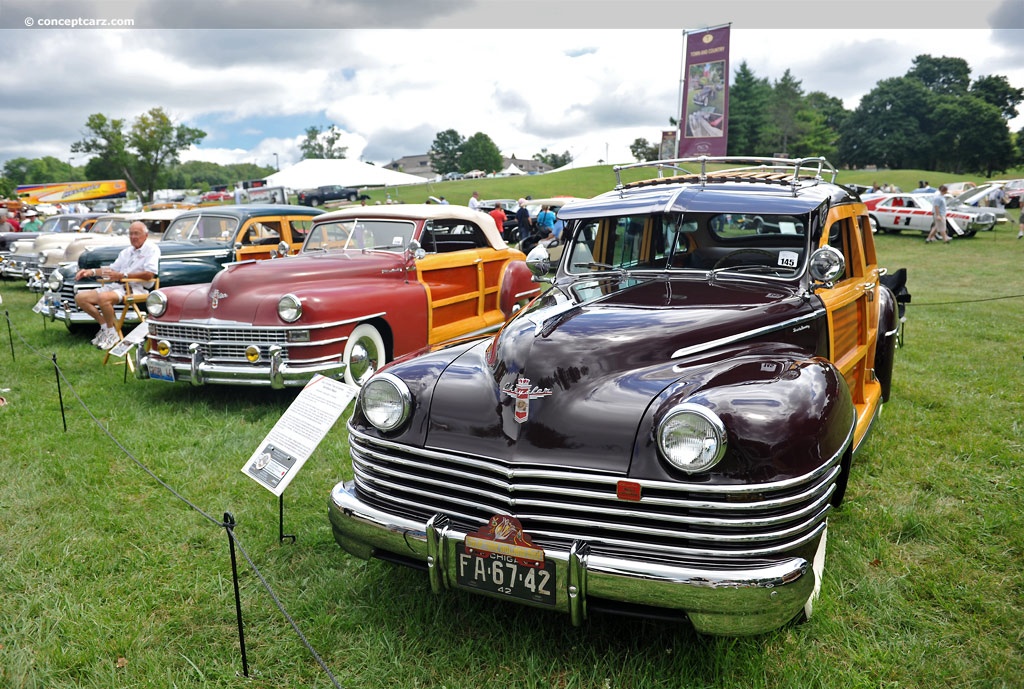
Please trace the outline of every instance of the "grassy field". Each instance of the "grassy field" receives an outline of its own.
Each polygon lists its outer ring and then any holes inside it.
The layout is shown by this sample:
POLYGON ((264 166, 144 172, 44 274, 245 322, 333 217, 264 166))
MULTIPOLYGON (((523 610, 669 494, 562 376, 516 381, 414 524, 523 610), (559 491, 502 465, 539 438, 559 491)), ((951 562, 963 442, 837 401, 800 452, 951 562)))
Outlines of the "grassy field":
MULTIPOLYGON (((423 573, 348 557, 332 539, 325 508, 332 484, 350 475, 343 421, 332 430, 284 494, 284 530, 298 536, 296 543, 278 543, 278 500, 239 470, 296 394, 232 388, 195 388, 124 378, 124 367, 101 365, 102 355, 87 344, 91 333, 71 333, 30 313, 35 297, 14 281, 0 284, 0 394, 7 402, 0 412, 0 687, 16 689, 212 688, 345 687, 523 688, 1024 687, 1024 402, 1021 391, 1024 368, 1024 244, 1012 226, 946 245, 925 244, 919 234, 877 237, 879 261, 890 269, 908 267, 911 293, 905 345, 898 353, 892 399, 854 466, 846 503, 830 520, 829 554, 823 591, 813 621, 749 639, 700 638, 684 625, 597 616, 577 629, 564 617, 455 592, 434 597, 423 573), (260 575, 239 555, 249 679, 242 677, 227 537, 219 522, 226 511, 237 520, 235 533, 260 575), (330 671, 323 670, 262 584, 264 580, 330 671), (63 427, 54 362, 59 369, 68 430, 63 427)), ((489 198, 530 193, 520 188, 485 192, 489 198)))

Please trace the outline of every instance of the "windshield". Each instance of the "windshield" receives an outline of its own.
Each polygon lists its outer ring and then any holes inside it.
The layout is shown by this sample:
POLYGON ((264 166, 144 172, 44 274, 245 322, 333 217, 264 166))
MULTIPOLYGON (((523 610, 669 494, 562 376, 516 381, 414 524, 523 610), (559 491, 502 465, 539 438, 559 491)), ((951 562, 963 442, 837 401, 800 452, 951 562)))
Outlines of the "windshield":
POLYGON ((220 216, 199 215, 197 216, 179 217, 173 221, 164 234, 161 241, 202 241, 231 242, 235 237, 239 222, 237 218, 220 216))
POLYGON ((765 214, 698 213, 694 214, 670 214, 628 215, 582 220, 577 223, 567 250, 569 256, 565 268, 569 273, 584 274, 605 270, 637 272, 646 271, 716 271, 758 274, 774 277, 792 278, 802 274, 808 241, 806 236, 807 218, 800 216, 765 214))
POLYGON ((330 222, 319 223, 311 230, 303 248, 303 252, 351 250, 379 250, 399 252, 404 251, 413 237, 415 225, 409 221, 347 219, 330 222))
POLYGON ((102 218, 98 220, 89 228, 89 232, 97 234, 127 234, 128 227, 131 223, 127 219, 115 218, 102 218))
POLYGON ((81 220, 79 218, 67 216, 57 216, 46 219, 40 228, 38 232, 73 232, 79 229, 81 220))

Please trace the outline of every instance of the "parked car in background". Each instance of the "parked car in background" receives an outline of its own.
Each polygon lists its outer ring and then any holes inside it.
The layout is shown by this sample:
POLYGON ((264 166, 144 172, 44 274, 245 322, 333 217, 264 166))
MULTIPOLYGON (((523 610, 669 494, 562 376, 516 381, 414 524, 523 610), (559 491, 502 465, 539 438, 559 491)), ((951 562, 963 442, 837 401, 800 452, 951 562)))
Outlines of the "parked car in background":
MULTIPOLYGON (((866 201, 872 225, 879 233, 898 233, 905 230, 919 231, 926 234, 930 232, 934 217, 932 195, 920 193, 886 194, 866 201)), ((997 222, 997 215, 990 209, 979 209, 957 204, 954 198, 948 201, 946 214, 947 234, 951 237, 965 236, 972 237, 979 231, 993 230, 997 222)))
POLYGON ((971 181, 961 181, 959 182, 951 182, 944 184, 947 188, 947 195, 953 197, 975 188, 979 185, 971 181))
POLYGON ((62 214, 49 217, 45 220, 37 233, 5 233, 13 236, 7 252, 0 255, 0 277, 24 279, 38 267, 40 251, 51 246, 67 246, 79 232, 87 232, 103 213, 77 213, 73 214, 62 214))
POLYGON ((166 209, 132 214, 113 214, 100 217, 88 233, 84 233, 62 248, 53 248, 40 251, 40 264, 31 276, 28 276, 30 290, 42 293, 46 288, 46 277, 61 265, 76 263, 80 255, 87 249, 103 246, 115 246, 122 248, 129 245, 128 228, 134 221, 141 221, 146 225, 149 233, 148 241, 159 241, 172 220, 182 213, 184 209, 166 209))
POLYGON ((299 204, 316 207, 330 201, 349 201, 354 202, 360 198, 360 194, 358 190, 354 188, 345 187, 338 185, 328 185, 309 189, 302 190, 298 192, 297 199, 299 204))
POLYGON ((516 307, 540 293, 520 252, 509 248, 502 240, 490 216, 458 205, 403 204, 346 208, 317 218, 299 255, 276 261, 234 264, 217 274, 209 284, 161 288, 148 296, 149 353, 140 352, 136 375, 168 381, 187 381, 194 385, 227 384, 280 388, 305 385, 316 373, 360 385, 385 363, 403 355, 459 337, 496 330, 516 307))
MULTIPOLYGON (((811 614, 823 579, 829 513, 842 502, 854 462, 890 393, 899 317, 894 293, 883 285, 867 211, 856 195, 835 183, 836 170, 823 159, 764 159, 699 159, 632 164, 615 170, 649 169, 651 177, 563 207, 566 248, 549 289, 492 336, 465 341, 392 363, 363 384, 348 424, 352 479, 339 482, 330 493, 329 514, 336 542, 350 554, 421 568, 435 593, 451 588, 564 613, 577 625, 598 611, 687 620, 701 633, 733 635, 762 633, 811 614), (780 232, 760 232, 733 222, 738 211, 761 216, 780 232), (661 169, 685 166, 676 176, 658 177, 661 169), (734 167, 712 172, 710 162, 734 167)), ((548 273, 545 259, 532 265, 538 277, 548 273)))
POLYGON ((221 202, 233 200, 233 195, 226 191, 221 191, 210 191, 206 192, 201 195, 201 201, 205 203, 214 202, 221 202))
POLYGON ((947 201, 947 208, 951 211, 978 212, 989 213, 995 217, 995 229, 1011 223, 1005 208, 1009 205, 1009 198, 1005 191, 1006 181, 992 181, 966 191, 947 201))
MULTIPOLYGON (((182 212, 170 224, 160 240, 159 280, 161 286, 167 286, 208 282, 229 262, 270 259, 299 251, 314 217, 321 214, 322 210, 292 205, 249 205, 208 206, 182 212)), ((78 263, 63 265, 47 276, 47 290, 38 309, 53 320, 61 320, 69 328, 80 325, 93 325, 94 321, 75 304, 75 295, 79 290, 96 288, 100 284, 91 278, 77 283, 74 278, 78 268, 98 268, 111 264, 122 247, 111 246, 88 249, 79 256, 78 263)), ((130 323, 137 319, 131 311, 125 321, 130 323)))
POLYGON ((1002 186, 1007 198, 1006 205, 1007 208, 1020 208, 1022 198, 1024 198, 1024 179, 1016 179, 1008 181, 1002 186))

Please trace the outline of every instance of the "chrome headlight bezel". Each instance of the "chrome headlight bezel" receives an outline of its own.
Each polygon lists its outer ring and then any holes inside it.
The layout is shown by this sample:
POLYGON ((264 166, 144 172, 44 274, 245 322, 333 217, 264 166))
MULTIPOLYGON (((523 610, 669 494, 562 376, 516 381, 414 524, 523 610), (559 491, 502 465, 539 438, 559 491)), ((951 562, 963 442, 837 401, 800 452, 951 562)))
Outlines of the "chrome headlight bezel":
POLYGON ((386 372, 377 374, 360 388, 359 404, 363 414, 372 426, 381 432, 391 432, 401 427, 410 418, 412 407, 412 395, 406 383, 398 377, 386 372))
POLYGON ((62 288, 64 284, 64 277, 60 270, 53 270, 47 279, 47 288, 51 291, 55 293, 59 292, 62 288))
POLYGON ((164 293, 159 290, 155 290, 147 296, 146 303, 147 314, 154 317, 159 317, 165 313, 167 305, 167 299, 164 293))
POLYGON ((301 318, 302 314, 302 305, 301 301, 296 295, 289 293, 280 298, 277 305, 277 312, 282 321, 289 323, 295 322, 301 318))
POLYGON ((719 463, 724 456, 727 448, 727 435, 724 423, 712 410, 702 405, 693 403, 683 403, 673 407, 662 418, 658 424, 656 433, 658 450, 663 459, 671 466, 688 474, 693 474, 709 470, 719 463))

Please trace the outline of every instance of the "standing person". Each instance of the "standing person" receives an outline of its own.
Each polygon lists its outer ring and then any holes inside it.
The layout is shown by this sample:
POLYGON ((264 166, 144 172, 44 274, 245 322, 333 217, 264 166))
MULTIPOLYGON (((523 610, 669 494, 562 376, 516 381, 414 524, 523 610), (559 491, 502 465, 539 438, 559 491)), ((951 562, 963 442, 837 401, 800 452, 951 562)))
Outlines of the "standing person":
POLYGON ((1020 208, 1019 227, 1019 232, 1017 236, 1017 240, 1018 239, 1024 238, 1024 208, 1020 208))
POLYGON ((942 184, 936 193, 931 196, 933 208, 933 221, 931 230, 925 241, 932 242, 936 240, 936 235, 940 235, 944 243, 949 243, 951 240, 946 231, 946 205, 945 194, 948 188, 942 184))
POLYGON ((5 208, 0 208, 0 232, 17 232, 21 229, 16 227, 9 217, 9 211, 5 208))
POLYGON ((504 224, 507 219, 507 216, 500 202, 488 213, 495 221, 499 234, 504 235, 504 224))
POLYGON ((538 214, 535 222, 538 230, 550 230, 553 235, 554 232, 554 227, 556 215, 549 205, 545 205, 538 214))
POLYGON ((532 232, 532 224, 528 208, 527 207, 527 202, 525 198, 520 198, 518 201, 518 207, 516 214, 519 239, 524 239, 529 237, 532 232))
POLYGON ((480 204, 479 194, 477 191, 473 191, 471 196, 468 202, 468 207, 472 210, 479 210, 480 204))
POLYGON ((34 210, 31 209, 25 212, 25 217, 27 220, 22 224, 21 231, 26 232, 38 232, 40 227, 42 226, 42 222, 39 220, 38 213, 34 210))
POLYGON ((125 287, 122 281, 129 278, 145 280, 139 285, 140 291, 152 289, 159 268, 160 250, 157 242, 147 242, 148 232, 145 224, 136 220, 129 227, 130 246, 124 248, 110 266, 99 269, 80 269, 74 278, 79 281, 86 277, 102 278, 109 281, 96 289, 79 291, 74 298, 78 307, 100 323, 101 329, 92 342, 101 349, 108 350, 117 344, 119 337, 115 327, 114 306, 124 300, 125 287))

